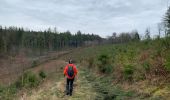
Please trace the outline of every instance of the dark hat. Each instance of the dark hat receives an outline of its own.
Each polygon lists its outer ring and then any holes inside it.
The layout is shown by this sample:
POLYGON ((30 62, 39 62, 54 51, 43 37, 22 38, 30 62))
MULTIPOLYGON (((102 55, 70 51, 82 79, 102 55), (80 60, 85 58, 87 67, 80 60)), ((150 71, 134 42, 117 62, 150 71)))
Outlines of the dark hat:
POLYGON ((69 64, 72 64, 72 59, 70 59, 69 62, 69 64))

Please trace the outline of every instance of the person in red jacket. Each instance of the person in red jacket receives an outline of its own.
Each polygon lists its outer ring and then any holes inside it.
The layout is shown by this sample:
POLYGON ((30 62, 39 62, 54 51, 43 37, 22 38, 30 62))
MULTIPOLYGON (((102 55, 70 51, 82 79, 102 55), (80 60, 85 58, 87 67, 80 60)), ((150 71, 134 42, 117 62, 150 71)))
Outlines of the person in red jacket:
POLYGON ((72 62, 72 60, 69 60, 69 64, 66 65, 64 69, 64 76, 68 77, 67 78, 66 89, 66 95, 70 95, 71 97, 73 89, 73 85, 74 79, 78 72, 76 67, 72 62))

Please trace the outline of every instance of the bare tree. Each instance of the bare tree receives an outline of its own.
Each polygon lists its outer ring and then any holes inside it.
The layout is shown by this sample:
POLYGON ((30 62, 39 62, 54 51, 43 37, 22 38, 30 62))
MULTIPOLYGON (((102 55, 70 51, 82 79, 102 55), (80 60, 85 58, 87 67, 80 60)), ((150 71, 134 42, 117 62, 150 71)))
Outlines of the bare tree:
POLYGON ((164 31, 164 27, 163 23, 158 23, 157 28, 158 26, 158 38, 160 38, 161 37, 161 33, 164 31))

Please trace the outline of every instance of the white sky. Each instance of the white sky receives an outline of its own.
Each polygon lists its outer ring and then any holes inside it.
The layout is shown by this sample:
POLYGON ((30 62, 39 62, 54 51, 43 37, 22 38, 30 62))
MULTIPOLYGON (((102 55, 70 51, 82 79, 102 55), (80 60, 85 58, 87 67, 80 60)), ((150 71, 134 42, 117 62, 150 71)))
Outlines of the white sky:
POLYGON ((147 27, 150 27, 152 36, 153 35, 157 34, 157 23, 161 22, 166 11, 168 3, 168 0, 0 0, 0 25, 5 26, 17 26, 31 29, 36 30, 42 30, 46 29, 50 27, 56 27, 59 32, 70 30, 73 34, 79 30, 80 30, 84 33, 94 33, 99 35, 103 37, 110 35, 114 32, 127 32, 136 29, 138 30, 140 34, 144 34, 147 27))

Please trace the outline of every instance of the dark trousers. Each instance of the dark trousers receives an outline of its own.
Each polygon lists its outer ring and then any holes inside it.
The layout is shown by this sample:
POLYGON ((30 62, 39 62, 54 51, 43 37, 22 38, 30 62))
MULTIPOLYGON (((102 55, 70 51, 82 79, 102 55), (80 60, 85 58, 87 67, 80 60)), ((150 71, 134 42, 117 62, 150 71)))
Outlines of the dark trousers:
POLYGON ((74 77, 73 79, 69 79, 67 78, 66 91, 66 93, 72 95, 73 87, 74 77))

